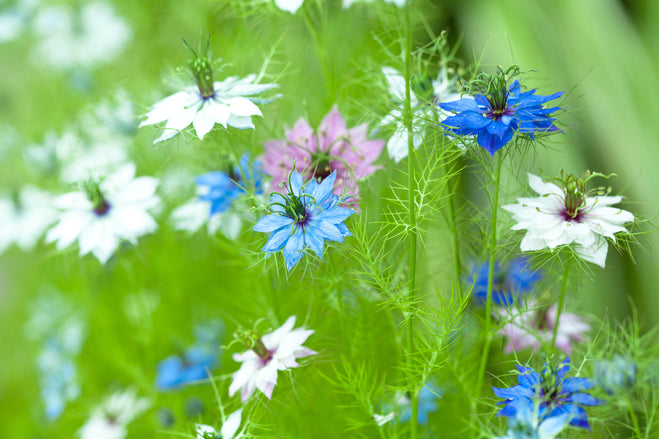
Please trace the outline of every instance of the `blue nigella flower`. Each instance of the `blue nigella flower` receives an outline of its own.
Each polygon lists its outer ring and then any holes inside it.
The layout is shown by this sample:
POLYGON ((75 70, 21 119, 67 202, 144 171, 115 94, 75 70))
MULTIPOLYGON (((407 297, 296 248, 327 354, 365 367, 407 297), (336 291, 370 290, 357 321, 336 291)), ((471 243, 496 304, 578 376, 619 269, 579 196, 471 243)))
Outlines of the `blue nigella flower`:
MULTIPOLYGON (((440 391, 430 384, 426 384, 419 393, 418 400, 417 422, 422 425, 427 425, 429 413, 434 412, 439 408, 438 402, 440 391)), ((411 402, 405 395, 404 400, 407 409, 401 414, 400 421, 403 422, 408 422, 411 418, 411 402)))
MULTIPOLYGON (((541 278, 540 272, 533 270, 529 267, 529 262, 528 258, 520 257, 507 264, 495 263, 491 301, 496 305, 503 305, 507 306, 517 302, 525 294, 533 290, 536 284, 541 278)), ((469 282, 473 285, 473 293, 477 300, 484 303, 487 299, 488 280, 489 270, 489 263, 484 263, 475 267, 475 269, 469 282)))
POLYGON ((250 159, 249 154, 245 153, 239 160, 239 164, 234 166, 230 172, 223 172, 217 171, 211 172, 198 176, 195 180, 200 189, 201 194, 198 199, 211 203, 209 217, 227 211, 235 200, 245 193, 246 187, 253 187, 256 193, 262 193, 262 187, 263 173, 260 168, 259 163, 250 163, 250 159))
POLYGON ((194 345, 187 349, 184 354, 180 356, 174 355, 168 357, 159 363, 157 367, 157 372, 156 385, 159 390, 168 390, 173 389, 190 382, 202 380, 208 378, 208 371, 216 367, 218 362, 219 340, 222 330, 221 325, 215 324, 203 326, 201 325, 196 329, 197 339, 194 345))
POLYGON ((344 238, 351 235, 344 221, 356 211, 337 205, 341 200, 333 192, 334 183, 336 176, 336 170, 319 183, 313 179, 305 184, 301 175, 295 170, 289 174, 287 193, 283 195, 279 193, 272 193, 270 197, 270 207, 273 213, 260 219, 252 230, 271 234, 262 250, 266 252, 275 252, 283 248, 284 257, 289 270, 298 263, 307 247, 322 258, 325 240, 343 242, 344 238))
POLYGON ((495 395, 506 400, 500 403, 505 405, 497 415, 511 417, 516 416, 519 405, 524 403, 539 404, 539 413, 538 418, 541 422, 546 419, 561 416, 566 413, 571 413, 570 425, 590 430, 586 410, 581 406, 595 406, 605 402, 583 392, 595 386, 590 378, 574 377, 564 378, 569 370, 569 357, 561 363, 561 368, 556 369, 545 364, 541 375, 530 368, 518 366, 518 380, 519 384, 510 388, 493 388, 495 395), (514 402, 520 398, 523 402, 514 402))
POLYGON ((560 109, 560 107, 544 108, 543 104, 562 96, 563 92, 558 92, 548 96, 535 95, 535 89, 523 93, 519 83, 516 79, 507 91, 505 77, 502 73, 492 81, 488 95, 479 94, 451 102, 440 103, 439 106, 444 110, 458 113, 448 117, 441 123, 458 135, 476 135, 478 144, 485 149, 492 155, 510 141, 516 131, 529 134, 533 140, 535 132, 550 132, 558 130, 549 114, 560 109))
POLYGON ((539 419, 539 406, 526 399, 517 399, 509 403, 514 406, 516 412, 515 416, 509 418, 509 428, 506 436, 496 438, 499 439, 555 439, 557 435, 565 429, 575 414, 569 411, 556 416, 539 419))

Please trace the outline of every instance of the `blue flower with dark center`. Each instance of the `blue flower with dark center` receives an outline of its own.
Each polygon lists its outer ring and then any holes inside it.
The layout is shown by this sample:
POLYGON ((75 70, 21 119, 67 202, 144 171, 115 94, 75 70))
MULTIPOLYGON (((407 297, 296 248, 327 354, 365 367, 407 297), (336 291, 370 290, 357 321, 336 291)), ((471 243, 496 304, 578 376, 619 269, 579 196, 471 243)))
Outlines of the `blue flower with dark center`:
POLYGON ((279 193, 272 193, 270 197, 270 207, 273 213, 260 219, 252 230, 271 234, 262 250, 266 252, 275 252, 283 248, 284 256, 288 270, 298 263, 307 247, 322 258, 325 240, 343 242, 344 238, 351 235, 344 221, 356 211, 337 205, 341 200, 333 192, 336 170, 319 183, 313 179, 305 184, 301 175, 295 170, 289 174, 287 193, 283 195, 279 193))
POLYGON ((542 104, 561 97, 564 92, 558 92, 548 96, 535 95, 535 89, 523 93, 519 83, 516 79, 507 91, 505 75, 495 76, 491 82, 488 95, 480 94, 451 102, 440 103, 439 106, 444 110, 458 113, 448 117, 441 123, 458 135, 476 135, 478 144, 485 149, 492 155, 510 141, 516 131, 529 134, 533 140, 535 132, 550 132, 559 130, 552 122, 556 119, 549 116, 560 107, 544 108, 542 104))
POLYGON ((262 192, 262 187, 263 173, 260 168, 259 163, 250 163, 250 159, 249 154, 245 153, 239 160, 239 164, 234 166, 229 172, 214 171, 198 176, 195 181, 200 188, 201 196, 200 194, 199 199, 210 203, 210 211, 209 216, 226 212, 231 206, 234 201, 246 192, 246 188, 253 188, 257 194, 262 192))
MULTIPOLYGON (((519 301, 523 295, 533 290, 535 286, 541 277, 540 272, 533 270, 529 267, 529 262, 528 258, 520 257, 508 264, 495 263, 491 299, 494 304, 507 306, 519 301)), ((469 281, 473 286, 473 293, 478 301, 484 303, 487 299, 489 267, 489 263, 483 263, 476 267, 469 281)))
POLYGON ((525 402, 515 402, 519 399, 524 400, 532 406, 537 403, 539 407, 538 420, 543 421, 549 418, 559 417, 566 413, 571 413, 570 425, 590 430, 586 410, 581 406, 592 406, 599 405, 605 402, 583 392, 595 386, 590 378, 574 377, 564 378, 569 370, 569 358, 566 358, 558 369, 545 364, 541 374, 528 367, 517 366, 519 372, 518 379, 519 384, 510 388, 493 388, 495 395, 506 400, 500 403, 505 405, 497 415, 502 416, 513 417, 517 415, 517 407, 525 402))

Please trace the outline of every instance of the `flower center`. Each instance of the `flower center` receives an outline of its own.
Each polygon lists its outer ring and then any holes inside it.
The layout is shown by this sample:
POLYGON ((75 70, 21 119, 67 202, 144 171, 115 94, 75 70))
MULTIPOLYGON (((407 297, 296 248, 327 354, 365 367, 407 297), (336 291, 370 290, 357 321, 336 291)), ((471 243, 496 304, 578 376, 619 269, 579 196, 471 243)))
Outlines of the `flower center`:
POLYGON ((253 345, 251 349, 259 357, 261 366, 265 366, 272 360, 274 351, 268 350, 260 337, 253 345))
POLYGON ((99 184, 95 182, 87 182, 84 186, 84 190, 86 193, 88 198, 92 204, 92 210, 94 214, 100 217, 107 215, 111 208, 111 204, 107 200, 105 196, 101 192, 99 184))
POLYGON ((332 172, 330 161, 330 157, 328 152, 319 152, 315 154, 312 154, 313 172, 313 177, 322 180, 329 176, 332 172))
POLYGON ((562 212, 565 221, 570 221, 581 222, 583 214, 582 211, 586 204, 586 182, 571 175, 568 175, 564 180, 564 188, 563 186, 565 208, 562 212))
POLYGON ((214 90, 212 65, 206 56, 202 57, 195 57, 187 62, 188 64, 200 93, 201 97, 205 100, 213 98, 215 94, 214 90))
POLYGON ((212 64, 209 59, 208 52, 210 40, 210 36, 209 34, 204 47, 203 40, 200 40, 198 51, 196 51, 189 46, 184 39, 183 43, 193 55, 192 59, 188 60, 188 66, 199 90, 200 95, 204 101, 213 98, 215 95, 214 89, 212 64))
POLYGON ((504 88, 497 88, 491 92, 487 99, 489 103, 490 109, 486 113, 486 117, 493 120, 498 121, 505 115, 514 115, 514 110, 508 107, 507 104, 508 92, 505 87, 505 82, 502 84, 504 88))

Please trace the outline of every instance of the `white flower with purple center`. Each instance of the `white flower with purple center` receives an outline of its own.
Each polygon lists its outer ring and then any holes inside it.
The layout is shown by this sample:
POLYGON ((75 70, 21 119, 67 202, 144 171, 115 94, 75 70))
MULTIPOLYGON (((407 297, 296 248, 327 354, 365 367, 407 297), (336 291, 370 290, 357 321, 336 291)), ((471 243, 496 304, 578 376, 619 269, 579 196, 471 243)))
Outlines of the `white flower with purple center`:
POLYGON ((548 248, 552 251, 559 246, 572 244, 576 254, 585 260, 604 267, 608 249, 607 237, 615 242, 615 234, 628 231, 623 225, 633 222, 635 218, 630 212, 610 206, 623 200, 621 196, 606 196, 598 194, 589 197, 585 186, 589 179, 600 174, 589 174, 583 179, 577 179, 569 174, 562 182, 562 188, 555 184, 543 181, 540 177, 529 174, 529 185, 541 196, 534 198, 518 198, 518 204, 506 205, 502 207, 513 214, 513 218, 517 223, 512 230, 528 230, 520 245, 521 251, 534 251, 548 248))
POLYGON ((90 252, 103 264, 114 254, 123 239, 135 245, 138 238, 157 229, 157 225, 148 210, 160 204, 160 199, 155 193, 158 182, 155 178, 146 176, 135 178, 135 164, 129 163, 99 182, 93 181, 84 184, 84 190, 67 193, 56 198, 54 204, 61 211, 59 221, 47 234, 46 242, 56 242, 58 250, 64 249, 78 242, 80 257, 90 252))
POLYGON ((293 329, 296 317, 291 315, 283 325, 272 332, 264 335, 252 343, 251 349, 241 354, 235 354, 231 357, 242 364, 239 370, 233 374, 228 396, 232 396, 241 389, 241 399, 244 404, 258 389, 270 400, 277 381, 278 371, 298 367, 297 359, 317 354, 318 353, 302 345, 314 331, 301 328, 293 329))
POLYGON ((157 143, 170 139, 176 135, 182 130, 192 124, 199 139, 203 140, 204 136, 213 128, 216 123, 222 125, 225 129, 229 126, 239 129, 255 129, 251 116, 262 116, 262 112, 254 102, 261 102, 257 99, 244 97, 259 94, 276 87, 277 84, 256 84, 256 75, 249 75, 243 79, 233 76, 214 83, 212 63, 206 55, 208 45, 203 52, 199 54, 192 50, 193 58, 188 63, 196 84, 174 94, 156 103, 139 127, 158 124, 166 121, 163 134, 153 142, 157 143))

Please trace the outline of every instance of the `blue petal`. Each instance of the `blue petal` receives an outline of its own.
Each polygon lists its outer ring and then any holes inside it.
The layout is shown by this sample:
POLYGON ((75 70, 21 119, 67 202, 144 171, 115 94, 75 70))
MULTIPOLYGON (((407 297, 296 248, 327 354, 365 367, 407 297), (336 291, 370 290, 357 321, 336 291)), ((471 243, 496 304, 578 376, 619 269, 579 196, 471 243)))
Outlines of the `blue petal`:
POLYGON ((182 364, 182 360, 175 356, 170 356, 158 364, 157 369, 158 372, 156 381, 156 385, 159 390, 165 390, 177 387, 181 382, 182 364))
POLYGON ((491 119, 484 117, 481 113, 469 112, 463 112, 446 118, 442 122, 443 125, 451 127, 455 127, 455 132, 460 135, 471 134, 475 134, 486 128, 492 121, 491 119))
POLYGON ((570 394, 580 392, 594 387, 594 383, 590 379, 581 377, 571 377, 565 379, 562 384, 561 388, 562 392, 570 394))
POLYGON ((294 194, 294 195, 299 196, 300 194, 300 189, 303 183, 303 177, 295 170, 292 174, 290 178, 290 182, 291 186, 288 190, 294 194))
POLYGON ((339 229, 335 225, 328 221, 322 219, 318 219, 313 222, 313 233, 317 233, 319 237, 322 237, 328 240, 332 241, 343 242, 343 235, 339 229))
POLYGON ((585 393, 576 393, 562 399, 566 402, 582 405, 589 406, 594 406, 603 404, 605 401, 594 397, 589 394, 585 393))
POLYGON ((314 217, 325 220, 333 224, 338 224, 343 222, 349 217, 357 212, 351 209, 338 206, 323 211, 319 213, 314 217))
POLYGON ((311 188, 309 192, 315 200, 317 205, 322 205, 326 200, 333 192, 335 179, 336 179, 336 171, 333 171, 329 176, 325 178, 322 182, 312 189, 311 188))
POLYGON ((278 251, 285 244, 291 234, 291 229, 287 226, 272 232, 267 242, 261 250, 267 252, 271 252, 278 251))
POLYGON ((230 187, 236 185, 224 172, 214 171, 196 177, 195 181, 198 185, 205 186, 217 186, 230 187))
POLYGON ((352 234, 349 230, 345 224, 341 223, 340 224, 336 224, 336 228, 338 229, 341 234, 342 237, 347 237, 352 236, 352 234))
POLYGON ((490 134, 484 131, 478 134, 477 138, 478 144, 489 152, 493 156, 495 152, 502 148, 502 147, 512 139, 514 130, 510 129, 505 132, 503 137, 498 136, 490 134))
POLYGON ((439 106, 442 109, 448 111, 463 112, 467 111, 476 112, 482 112, 483 110, 472 96, 454 101, 440 103, 439 106))
POLYGON ((320 257, 322 258, 323 254, 324 242, 323 238, 319 236, 310 229, 304 232, 304 241, 306 245, 320 257))
POLYGON ((301 227, 297 227, 295 231, 288 239, 284 248, 284 255, 286 262, 288 271, 293 267, 293 266, 297 264, 303 255, 304 243, 304 234, 301 227))
POLYGON ((268 233, 280 228, 291 224, 294 220, 290 218, 280 215, 273 214, 260 218, 252 230, 258 232, 268 233))

